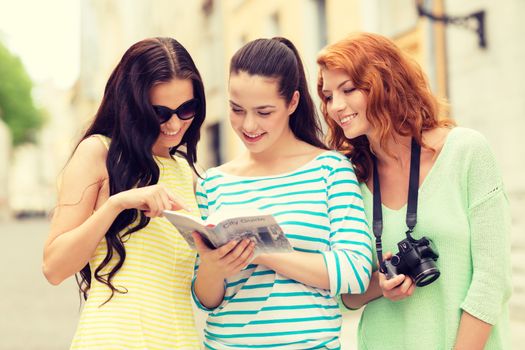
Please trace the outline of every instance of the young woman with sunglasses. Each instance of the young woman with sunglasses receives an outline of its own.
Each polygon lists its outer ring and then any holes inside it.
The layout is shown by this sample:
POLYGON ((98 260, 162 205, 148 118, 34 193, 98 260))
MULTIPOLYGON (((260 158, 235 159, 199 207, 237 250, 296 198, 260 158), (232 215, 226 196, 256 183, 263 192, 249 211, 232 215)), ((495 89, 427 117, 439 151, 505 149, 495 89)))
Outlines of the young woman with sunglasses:
POLYGON ((62 175, 58 200, 44 252, 43 271, 50 283, 57 284, 76 273, 79 286, 86 301, 72 345, 72 349, 176 349, 199 349, 192 313, 190 286, 195 257, 194 253, 166 219, 162 217, 162 211, 184 209, 198 216, 193 187, 194 166, 200 127, 205 117, 205 97, 201 78, 190 55, 182 45, 172 38, 153 38, 138 42, 128 49, 109 78, 100 107, 91 125, 76 148, 62 175))
MULTIPOLYGON (((317 61, 320 67, 318 93, 322 100, 322 111, 329 127, 329 140, 332 147, 346 153, 355 165, 362 191, 367 215, 377 234, 382 222, 382 245, 384 251, 407 251, 406 238, 407 224, 416 223, 412 237, 418 240, 425 236, 431 239, 440 256, 435 263, 440 273, 439 278, 425 286, 420 276, 437 276, 432 266, 418 263, 418 259, 405 259, 418 273, 399 273, 388 280, 383 272, 374 271, 367 293, 358 296, 345 294, 341 299, 349 308, 356 309, 366 304, 361 318, 358 335, 360 349, 374 350, 379 349, 509 349, 508 301, 511 291, 510 254, 510 215, 504 187, 494 154, 485 138, 476 131, 455 126, 444 114, 445 110, 431 91, 421 68, 390 40, 377 34, 358 33, 329 46, 320 53, 317 61), (414 196, 409 195, 409 181, 417 194, 417 221, 406 214, 414 196), (413 166, 419 158, 419 169, 413 166)), ((397 256, 389 261, 398 265, 397 256)))
MULTIPOLYGON (((205 331, 205 347, 212 349, 287 349, 340 348, 339 337, 342 319, 336 297, 339 293, 361 293, 366 290, 371 272, 371 238, 364 215, 361 197, 352 166, 342 154, 327 150, 320 138, 319 120, 309 93, 301 60, 293 43, 283 38, 255 40, 242 47, 231 59, 229 85, 231 126, 247 148, 240 156, 217 168, 208 169, 206 178, 198 183, 197 198, 204 217, 222 210, 242 211, 246 208, 254 208, 274 215, 295 250, 288 253, 269 253, 258 255, 248 264, 226 265, 231 259, 218 250, 210 250, 195 233, 200 260, 192 291, 197 305, 209 313, 205 331)), ((241 253, 240 263, 252 258, 253 245, 248 242, 240 242, 247 249, 241 253)))

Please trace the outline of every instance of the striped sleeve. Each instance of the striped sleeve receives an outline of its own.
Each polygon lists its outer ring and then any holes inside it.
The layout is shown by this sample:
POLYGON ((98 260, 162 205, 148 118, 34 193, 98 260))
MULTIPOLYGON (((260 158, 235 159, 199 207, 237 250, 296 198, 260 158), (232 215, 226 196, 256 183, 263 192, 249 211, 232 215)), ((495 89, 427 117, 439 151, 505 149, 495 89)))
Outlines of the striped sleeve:
POLYGON ((328 212, 330 221, 330 250, 323 253, 330 280, 330 294, 334 296, 344 293, 360 294, 365 292, 370 281, 372 265, 372 241, 365 215, 363 202, 358 183, 351 163, 345 157, 335 165, 328 176, 327 183, 328 212))
POLYGON ((208 208, 208 199, 205 187, 205 180, 201 179, 200 178, 197 182, 196 194, 196 198, 198 206, 202 219, 204 220, 208 217, 209 213, 208 208))
MULTIPOLYGON (((207 218, 209 214, 208 205, 208 200, 207 193, 205 187, 205 180, 200 179, 197 183, 196 194, 197 203, 203 220, 207 218)), ((201 303, 195 292, 195 282, 197 274, 198 269, 200 264, 200 258, 198 254, 195 261, 194 272, 194 276, 192 280, 191 287, 191 292, 192 298, 198 308, 208 312, 213 310, 206 307, 201 303)))

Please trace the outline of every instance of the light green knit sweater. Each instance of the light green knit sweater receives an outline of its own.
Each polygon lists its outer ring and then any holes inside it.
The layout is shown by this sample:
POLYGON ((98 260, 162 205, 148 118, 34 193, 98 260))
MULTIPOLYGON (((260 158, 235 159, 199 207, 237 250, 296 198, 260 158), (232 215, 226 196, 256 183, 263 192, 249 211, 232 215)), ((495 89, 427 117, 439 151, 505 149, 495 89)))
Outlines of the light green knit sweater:
MULTIPOLYGON (((485 138, 477 132, 465 128, 455 127, 449 134, 440 155, 419 189, 418 219, 414 237, 426 236, 432 239, 439 252, 438 266, 441 272, 440 278, 429 286, 417 287, 412 296, 401 301, 394 302, 381 298, 368 304, 365 308, 359 326, 359 349, 375 350, 380 349, 418 350, 453 349, 461 315, 463 310, 494 326, 485 349, 510 349, 510 343, 507 302, 511 293, 510 246, 510 213, 500 174, 493 154, 485 138)), ((406 226, 405 222, 406 206, 399 210, 391 210, 383 205, 384 230, 382 238, 384 251, 398 252, 397 243, 405 237, 406 226)), ((366 186, 361 184, 368 221, 372 222, 372 195, 366 186)))

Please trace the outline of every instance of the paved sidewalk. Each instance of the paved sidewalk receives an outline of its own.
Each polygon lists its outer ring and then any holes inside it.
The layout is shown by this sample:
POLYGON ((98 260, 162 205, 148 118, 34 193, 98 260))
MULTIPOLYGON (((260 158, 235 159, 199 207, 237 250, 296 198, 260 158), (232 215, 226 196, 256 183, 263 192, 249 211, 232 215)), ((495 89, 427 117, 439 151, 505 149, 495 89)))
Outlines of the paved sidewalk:
POLYGON ((69 279, 59 286, 52 286, 45 279, 41 271, 43 245, 46 238, 49 225, 47 221, 40 219, 24 221, 0 222, 0 350, 55 350, 68 349, 75 330, 79 314, 79 299, 74 279, 69 279))

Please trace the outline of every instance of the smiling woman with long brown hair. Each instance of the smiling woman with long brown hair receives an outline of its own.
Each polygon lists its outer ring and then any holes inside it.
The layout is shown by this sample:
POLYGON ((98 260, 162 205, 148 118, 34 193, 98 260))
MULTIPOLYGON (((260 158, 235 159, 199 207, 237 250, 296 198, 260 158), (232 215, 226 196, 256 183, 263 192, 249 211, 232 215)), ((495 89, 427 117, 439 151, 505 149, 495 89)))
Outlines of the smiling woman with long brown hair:
POLYGON ((161 213, 166 209, 186 209, 193 215, 199 215, 193 189, 193 172, 200 127, 205 117, 205 103, 204 90, 199 73, 186 49, 173 38, 153 38, 138 42, 128 49, 108 80, 100 107, 91 125, 80 141, 63 172, 58 200, 48 239, 45 245, 43 271, 49 282, 56 284, 77 273, 80 290, 86 300, 72 345, 73 349, 124 349, 199 348, 190 301, 190 286, 195 254, 161 213))

